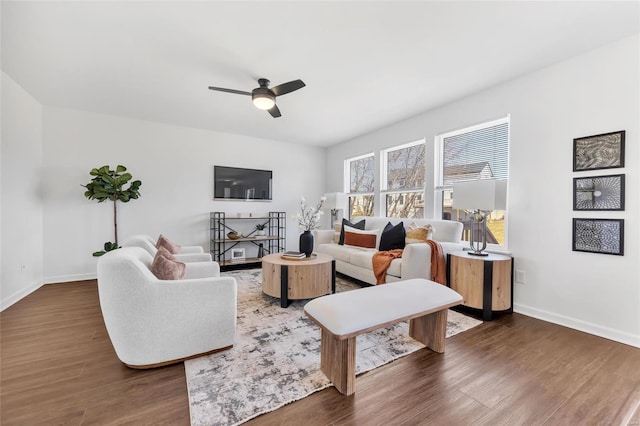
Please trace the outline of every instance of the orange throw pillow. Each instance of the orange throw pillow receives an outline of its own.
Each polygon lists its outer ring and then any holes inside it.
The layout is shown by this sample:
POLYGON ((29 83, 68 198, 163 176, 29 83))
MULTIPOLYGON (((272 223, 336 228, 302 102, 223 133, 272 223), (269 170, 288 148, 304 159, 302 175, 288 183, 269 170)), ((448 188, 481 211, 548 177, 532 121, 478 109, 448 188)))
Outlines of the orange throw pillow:
POLYGON ((356 246, 366 248, 375 248, 377 235, 373 234, 357 233, 345 231, 344 236, 344 245, 356 246))

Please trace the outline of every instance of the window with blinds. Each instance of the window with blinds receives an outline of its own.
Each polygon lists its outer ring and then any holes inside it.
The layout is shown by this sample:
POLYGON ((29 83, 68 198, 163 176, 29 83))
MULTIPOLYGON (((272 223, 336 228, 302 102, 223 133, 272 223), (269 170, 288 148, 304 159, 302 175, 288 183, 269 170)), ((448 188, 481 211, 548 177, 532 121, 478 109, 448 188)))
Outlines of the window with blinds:
MULTIPOLYGON (((440 154, 439 174, 436 189, 442 195, 438 198, 443 219, 459 220, 465 222, 465 239, 468 239, 467 212, 452 209, 454 194, 451 188, 454 182, 466 181, 482 179, 509 179, 509 116, 505 118, 441 135, 439 136, 440 154)), ((487 224, 489 229, 488 244, 505 245, 505 211, 495 211, 490 214, 487 224)))

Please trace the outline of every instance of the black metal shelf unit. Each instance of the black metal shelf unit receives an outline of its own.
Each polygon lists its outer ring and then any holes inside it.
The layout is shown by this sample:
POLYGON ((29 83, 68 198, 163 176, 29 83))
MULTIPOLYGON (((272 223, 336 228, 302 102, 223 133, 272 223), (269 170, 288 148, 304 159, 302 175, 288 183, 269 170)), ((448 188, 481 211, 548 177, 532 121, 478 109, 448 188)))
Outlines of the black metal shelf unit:
POLYGON ((261 245, 265 255, 286 251, 286 212, 269 212, 267 217, 228 217, 225 212, 210 212, 210 251, 214 260, 218 262, 223 269, 231 269, 235 266, 241 266, 251 264, 257 264, 261 261, 259 257, 259 250, 261 245), (243 259, 232 259, 232 249, 237 247, 244 247, 246 255, 243 259), (263 236, 256 236, 257 230, 255 225, 262 224, 266 225, 267 235, 263 236), (231 232, 242 233, 242 238, 230 239, 227 234, 231 232))

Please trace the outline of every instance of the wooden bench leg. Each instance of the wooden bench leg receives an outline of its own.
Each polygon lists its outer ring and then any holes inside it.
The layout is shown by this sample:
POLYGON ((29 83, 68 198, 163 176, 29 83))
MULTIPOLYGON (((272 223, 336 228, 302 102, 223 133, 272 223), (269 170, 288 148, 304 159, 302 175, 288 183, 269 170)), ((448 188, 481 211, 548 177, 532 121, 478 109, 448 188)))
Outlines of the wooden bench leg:
POLYGON ((443 353, 445 349, 445 344, 448 308, 443 310, 410 320, 409 335, 414 339, 419 341, 435 352, 443 353))
POLYGON ((322 329, 321 340, 321 369, 325 375, 329 378, 339 392, 345 395, 352 395, 355 391, 355 375, 356 353, 356 336, 343 340, 337 340, 334 335, 322 329))

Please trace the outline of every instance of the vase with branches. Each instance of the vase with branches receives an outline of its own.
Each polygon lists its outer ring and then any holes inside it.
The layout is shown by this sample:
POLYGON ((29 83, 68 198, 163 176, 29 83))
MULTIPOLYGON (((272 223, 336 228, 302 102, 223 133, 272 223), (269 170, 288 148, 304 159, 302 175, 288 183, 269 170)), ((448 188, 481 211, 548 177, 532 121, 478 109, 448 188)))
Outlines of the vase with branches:
POLYGON ((107 165, 98 168, 94 168, 88 173, 93 177, 89 183, 83 186, 86 190, 83 195, 90 200, 97 200, 99 204, 108 200, 113 201, 114 242, 106 242, 104 245, 104 250, 94 252, 92 256, 100 256, 109 251, 119 248, 118 241, 117 214, 117 202, 129 202, 130 200, 139 198, 140 194, 139 190, 142 182, 138 180, 131 181, 133 177, 127 170, 125 166, 118 165, 114 171, 107 165))

